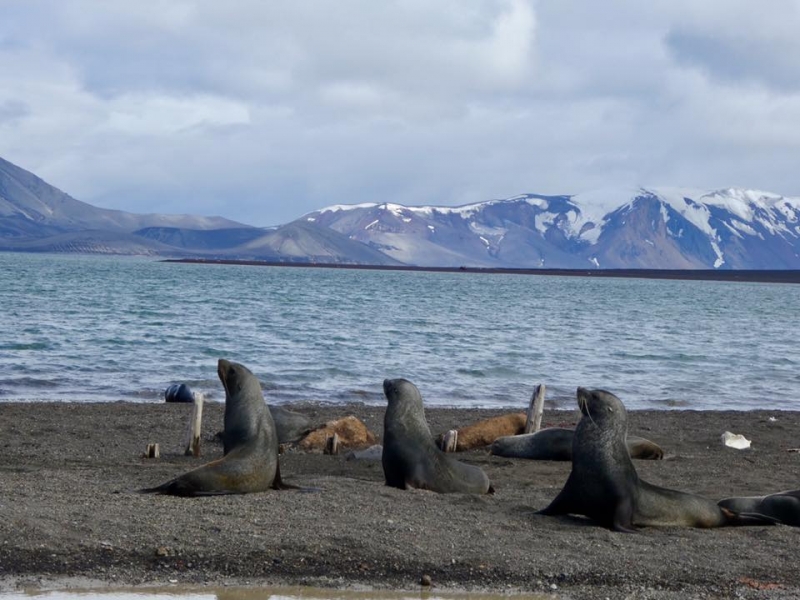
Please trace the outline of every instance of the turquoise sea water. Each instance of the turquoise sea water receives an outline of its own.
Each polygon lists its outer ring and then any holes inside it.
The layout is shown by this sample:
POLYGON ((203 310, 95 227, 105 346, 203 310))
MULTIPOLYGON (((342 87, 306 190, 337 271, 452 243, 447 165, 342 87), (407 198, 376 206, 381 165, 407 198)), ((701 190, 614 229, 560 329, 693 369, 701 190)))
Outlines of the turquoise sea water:
POLYGON ((407 272, 166 263, 133 258, 0 253, 0 401, 25 400, 161 402, 166 386, 181 381, 221 402, 225 395, 215 373, 219 356, 243 363, 261 378, 269 402, 315 401, 383 404, 382 381, 388 377, 406 377, 418 385, 427 405, 509 407, 525 408, 535 383, 547 384, 547 399, 562 407, 573 407, 576 386, 601 387, 615 392, 631 408, 763 409, 800 409, 800 348, 796 325, 800 309, 800 286, 782 284, 587 278, 492 274, 407 272))

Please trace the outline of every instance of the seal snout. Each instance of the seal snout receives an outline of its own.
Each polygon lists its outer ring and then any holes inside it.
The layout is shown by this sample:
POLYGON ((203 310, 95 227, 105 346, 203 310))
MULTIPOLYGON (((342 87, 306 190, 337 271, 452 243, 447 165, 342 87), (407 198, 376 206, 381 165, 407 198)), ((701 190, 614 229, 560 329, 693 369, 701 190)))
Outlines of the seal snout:
POLYGON ((228 383, 228 379, 233 367, 233 363, 225 359, 221 358, 218 361, 218 376, 227 394, 229 392, 228 383))
POLYGON ((221 357, 218 361, 218 369, 217 369, 220 379, 224 379, 224 376, 231 367, 231 362, 221 357))
POLYGON ((582 387, 578 387, 576 394, 578 406, 582 414, 588 415, 589 409, 589 403, 591 396, 591 392, 587 389, 582 387))
POLYGON ((397 387, 397 380, 393 379, 387 379, 384 379, 383 386, 384 395, 388 401, 392 396, 396 393, 397 387))

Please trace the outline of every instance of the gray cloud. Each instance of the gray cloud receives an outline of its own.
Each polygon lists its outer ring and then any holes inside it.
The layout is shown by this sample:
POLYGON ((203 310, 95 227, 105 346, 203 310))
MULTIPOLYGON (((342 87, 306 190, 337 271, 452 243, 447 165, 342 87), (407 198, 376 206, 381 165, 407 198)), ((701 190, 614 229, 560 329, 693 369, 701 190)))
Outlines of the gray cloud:
POLYGON ((792 0, 774 0, 756 7, 744 0, 735 0, 710 10, 706 7, 697 6, 687 9, 686 19, 674 23, 666 38, 667 48, 680 64, 699 69, 712 78, 735 84, 749 83, 771 88, 778 92, 797 92, 800 88, 800 65, 797 60, 800 50, 800 39, 796 33, 800 20, 800 4, 792 0))
POLYGON ((593 188, 652 184, 710 188, 740 185, 800 196, 800 177, 794 168, 800 149, 800 103, 790 59, 778 60, 795 38, 787 33, 784 3, 714 2, 610 2, 502 0, 425 2, 410 0, 375 3, 364 0, 275 2, 243 1, 230 5, 202 0, 126 3, 91 1, 13 0, 5 5, 0 30, 0 156, 31 170, 83 201, 126 210, 219 214, 260 225, 280 223, 331 203, 378 201, 454 204, 515 195, 522 192, 573 193, 593 188))

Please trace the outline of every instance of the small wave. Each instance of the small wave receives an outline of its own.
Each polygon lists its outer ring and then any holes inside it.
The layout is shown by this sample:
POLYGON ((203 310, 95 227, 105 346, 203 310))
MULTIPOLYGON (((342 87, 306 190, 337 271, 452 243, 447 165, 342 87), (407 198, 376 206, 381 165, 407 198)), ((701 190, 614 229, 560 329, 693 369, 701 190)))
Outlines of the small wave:
POLYGON ((46 350, 51 349, 51 345, 46 342, 34 342, 30 343, 16 343, 0 344, 0 350, 20 351, 33 350, 46 350))
POLYGON ((315 397, 317 399, 321 398, 327 401, 331 400, 335 403, 362 403, 368 405, 380 405, 385 404, 385 398, 382 392, 365 390, 360 389, 351 389, 339 391, 325 392, 320 391, 320 395, 315 397))
POLYGON ((141 400, 163 400, 164 394, 164 389, 158 390, 151 388, 143 389, 130 391, 126 390, 120 390, 120 395, 141 400))
POLYGON ((683 399, 669 398, 664 399, 653 399, 649 401, 658 406, 663 406, 671 408, 687 408, 693 406, 693 404, 687 400, 683 399))
POLYGON ((486 377, 486 373, 482 370, 476 369, 470 369, 460 368, 455 371, 461 375, 467 375, 473 377, 482 378, 486 377))
POLYGON ((776 357, 771 359, 772 365, 788 365, 792 366, 797 364, 797 362, 789 358, 783 357, 776 357))
POLYGON ((200 353, 205 356, 210 356, 216 358, 228 356, 231 353, 227 350, 223 350, 218 348, 208 347, 200 349, 200 353))
POLYGON ((59 387, 62 384, 51 380, 39 379, 31 377, 22 377, 17 379, 8 379, 0 380, 0 385, 19 387, 46 388, 50 388, 50 389, 59 387))
POLYGON ((636 353, 624 351, 611 352, 611 356, 615 358, 646 361, 665 362, 691 363, 704 361, 707 357, 702 355, 684 353, 666 354, 642 353, 636 353))

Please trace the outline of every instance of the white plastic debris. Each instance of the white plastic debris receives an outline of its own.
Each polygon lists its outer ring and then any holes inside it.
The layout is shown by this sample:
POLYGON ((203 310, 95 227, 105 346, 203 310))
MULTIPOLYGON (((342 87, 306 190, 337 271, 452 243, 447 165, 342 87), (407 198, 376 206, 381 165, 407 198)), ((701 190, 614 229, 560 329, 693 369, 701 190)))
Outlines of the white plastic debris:
POLYGON ((722 442, 725 446, 737 449, 748 449, 751 445, 751 441, 747 439, 741 434, 735 434, 727 431, 722 434, 721 438, 722 442))

